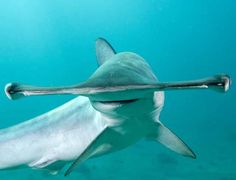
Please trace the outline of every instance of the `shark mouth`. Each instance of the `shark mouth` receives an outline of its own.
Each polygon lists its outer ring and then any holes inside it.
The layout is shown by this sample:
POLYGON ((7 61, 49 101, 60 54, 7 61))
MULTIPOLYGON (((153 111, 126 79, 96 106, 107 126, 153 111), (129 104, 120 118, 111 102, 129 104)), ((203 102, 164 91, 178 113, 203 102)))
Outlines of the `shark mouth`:
POLYGON ((126 104, 134 102, 140 100, 138 99, 131 99, 127 100, 123 100, 109 101, 97 101, 97 102, 105 104, 126 104))

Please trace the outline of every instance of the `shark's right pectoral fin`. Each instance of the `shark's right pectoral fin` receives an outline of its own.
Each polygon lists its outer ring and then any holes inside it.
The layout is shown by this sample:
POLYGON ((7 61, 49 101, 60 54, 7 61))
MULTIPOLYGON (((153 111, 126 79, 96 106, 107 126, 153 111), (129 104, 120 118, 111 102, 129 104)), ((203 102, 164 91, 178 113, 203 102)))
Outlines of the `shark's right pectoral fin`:
POLYGON ((173 151, 184 156, 190 157, 195 159, 196 157, 195 153, 190 149, 186 143, 185 143, 170 130, 163 125, 159 123, 156 123, 155 132, 150 135, 150 138, 153 140, 159 141, 162 144, 173 151))

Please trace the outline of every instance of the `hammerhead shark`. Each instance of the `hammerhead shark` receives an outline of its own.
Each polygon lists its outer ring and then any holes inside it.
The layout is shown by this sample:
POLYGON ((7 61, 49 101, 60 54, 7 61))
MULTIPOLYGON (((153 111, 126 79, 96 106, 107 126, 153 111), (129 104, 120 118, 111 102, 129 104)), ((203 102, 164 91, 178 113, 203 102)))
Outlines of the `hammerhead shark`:
POLYGON ((137 142, 142 139, 147 139, 159 142, 168 148, 181 155, 193 158, 196 158, 195 153, 178 137, 170 130, 161 123, 159 117, 164 104, 164 91, 169 90, 194 89, 213 89, 221 92, 225 92, 229 89, 231 81, 229 76, 224 74, 217 75, 212 77, 193 81, 169 82, 159 82, 147 62, 140 56, 132 52, 126 52, 116 53, 110 44, 103 38, 96 39, 96 55, 99 67, 97 69, 87 81, 76 85, 63 87, 40 87, 15 83, 10 83, 6 85, 5 90, 7 97, 13 100, 28 96, 66 94, 70 94, 79 95, 76 98, 44 114, 9 128, 4 129, 0 131, 0 169, 10 168, 25 165, 35 169, 47 169, 54 174, 58 173, 67 163, 72 163, 64 175, 69 175, 77 165, 88 159, 101 156, 110 153, 123 149, 137 142))

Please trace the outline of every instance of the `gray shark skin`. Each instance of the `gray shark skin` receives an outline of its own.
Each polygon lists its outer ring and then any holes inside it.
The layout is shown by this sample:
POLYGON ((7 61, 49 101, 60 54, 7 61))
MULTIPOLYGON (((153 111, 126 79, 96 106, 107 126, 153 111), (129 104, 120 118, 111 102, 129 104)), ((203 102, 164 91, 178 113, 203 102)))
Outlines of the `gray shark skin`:
POLYGON ((69 175, 77 165, 90 158, 97 157, 123 149, 137 142, 142 139, 149 139, 159 142, 168 148, 181 155, 196 158, 194 152, 179 138, 170 130, 160 122, 159 117, 164 104, 164 90, 174 90, 199 88, 200 89, 213 89, 218 91, 225 92, 229 89, 231 82, 229 76, 223 74, 212 77, 199 80, 182 82, 164 83, 159 82, 146 61, 141 57, 135 53, 129 52, 116 53, 109 43, 103 37, 96 40, 96 54, 99 66, 89 79, 81 84, 65 87, 39 87, 14 83, 6 84, 5 91, 7 96, 11 99, 16 99, 36 95, 71 94, 79 95, 79 96, 65 104, 51 111, 27 121, 0 131, 0 169, 10 168, 25 165, 37 169, 47 169, 53 174, 58 173, 63 166, 67 163, 73 162, 64 175, 69 175), (21 152, 21 156, 17 155, 21 152))

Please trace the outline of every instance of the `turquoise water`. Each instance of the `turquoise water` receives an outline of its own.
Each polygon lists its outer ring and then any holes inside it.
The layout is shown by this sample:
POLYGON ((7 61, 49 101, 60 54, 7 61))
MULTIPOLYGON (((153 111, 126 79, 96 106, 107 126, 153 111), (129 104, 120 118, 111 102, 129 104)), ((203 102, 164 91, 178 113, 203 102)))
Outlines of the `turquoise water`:
MULTIPOLYGON (((26 120, 48 111, 75 97, 73 96, 52 96, 24 98, 18 101, 9 101, 4 94, 4 85, 9 82, 21 82, 29 84, 54 86, 75 84, 87 79, 97 67, 94 45, 95 41, 98 37, 105 37, 113 46, 117 52, 126 51, 132 51, 141 55, 149 62, 160 81, 190 80, 224 72, 230 75, 232 79, 236 79, 236 1, 232 0, 223 1, 219 0, 212 1, 208 0, 180 1, 163 0, 109 1, 102 0, 98 1, 87 0, 55 1, 8 0, 0 2, 0 88, 0 128, 8 127, 26 120)), ((142 141, 122 151, 87 161, 79 166, 70 176, 65 178, 62 173, 56 176, 52 176, 43 171, 32 170, 27 168, 0 171, 0 180, 25 179, 78 179, 82 180, 107 179, 123 180, 138 179, 183 180, 187 179, 226 180, 236 180, 236 124, 235 120, 236 114, 235 107, 236 93, 234 83, 229 92, 225 94, 210 91, 192 90, 166 92, 165 106, 161 115, 161 121, 187 142, 197 155, 198 159, 194 160, 177 155, 156 142, 142 141)))

